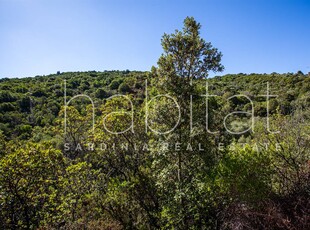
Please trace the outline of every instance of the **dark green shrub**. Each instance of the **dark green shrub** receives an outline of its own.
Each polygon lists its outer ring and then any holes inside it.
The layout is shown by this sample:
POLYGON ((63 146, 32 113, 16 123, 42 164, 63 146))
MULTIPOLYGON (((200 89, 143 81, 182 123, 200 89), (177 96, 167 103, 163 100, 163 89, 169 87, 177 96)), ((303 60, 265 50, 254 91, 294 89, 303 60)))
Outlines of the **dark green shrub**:
POLYGON ((131 92, 131 89, 127 83, 123 83, 119 85, 119 91, 123 93, 127 93, 131 92))
POLYGON ((109 86, 111 90, 114 90, 119 88, 120 82, 117 80, 113 80, 110 85, 111 86, 109 86))
POLYGON ((95 97, 101 99, 107 98, 108 97, 108 93, 103 89, 97 89, 95 93, 95 97))

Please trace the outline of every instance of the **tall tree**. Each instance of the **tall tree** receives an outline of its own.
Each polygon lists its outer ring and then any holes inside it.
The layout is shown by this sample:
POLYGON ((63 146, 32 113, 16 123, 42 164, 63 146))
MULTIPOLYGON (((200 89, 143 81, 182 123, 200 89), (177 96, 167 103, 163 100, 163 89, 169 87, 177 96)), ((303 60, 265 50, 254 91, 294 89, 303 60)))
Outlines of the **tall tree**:
MULTIPOLYGON (((164 34, 161 42, 164 52, 158 60, 158 70, 152 70, 152 74, 157 74, 163 91, 177 97, 180 110, 181 119, 177 127, 172 133, 161 139, 173 143, 182 143, 186 142, 191 145, 198 145, 199 142, 204 143, 209 143, 208 150, 201 152, 194 150, 185 145, 181 151, 169 150, 167 154, 163 154, 165 158, 159 165, 163 170, 157 175, 162 175, 169 171, 173 171, 166 174, 167 179, 159 178, 162 183, 173 183, 164 185, 167 189, 167 205, 164 205, 164 211, 171 212, 171 216, 177 217, 177 220, 170 220, 170 224, 182 229, 188 229, 189 225, 193 225, 193 216, 201 215, 199 206, 196 205, 202 193, 197 190, 197 183, 202 184, 206 177, 200 172, 208 172, 206 168, 210 166, 211 146, 211 139, 205 133, 194 138, 192 131, 193 117, 196 117, 195 124, 200 131, 204 129, 206 120, 202 118, 201 113, 197 112, 193 112, 193 108, 205 103, 206 99, 199 96, 204 93, 194 80, 205 79, 210 71, 222 71, 224 68, 221 62, 222 55, 210 42, 206 42, 200 35, 201 25, 192 17, 187 17, 184 21, 184 26, 182 31, 177 30, 172 35, 164 34), (176 178, 173 180, 168 178, 175 172, 176 178), (168 165, 164 162, 170 162, 168 165), (172 200, 177 202, 168 202, 172 200)), ((170 119, 165 119, 161 122, 168 122, 170 119)), ((158 153, 163 150, 157 149, 158 153)), ((200 221, 205 218, 199 217, 200 221)), ((202 223, 196 223, 201 226, 202 223)), ((167 219, 171 219, 168 215, 167 219)))
POLYGON ((161 41, 164 52, 158 62, 159 69, 158 69, 160 76, 171 77, 179 77, 188 79, 188 80, 208 77, 209 71, 219 72, 225 70, 221 62, 222 55, 217 48, 214 48, 210 42, 206 42, 203 38, 200 37, 200 31, 201 27, 200 23, 197 23, 193 17, 187 17, 184 21, 184 26, 182 31, 176 30, 174 34, 164 34, 161 41))

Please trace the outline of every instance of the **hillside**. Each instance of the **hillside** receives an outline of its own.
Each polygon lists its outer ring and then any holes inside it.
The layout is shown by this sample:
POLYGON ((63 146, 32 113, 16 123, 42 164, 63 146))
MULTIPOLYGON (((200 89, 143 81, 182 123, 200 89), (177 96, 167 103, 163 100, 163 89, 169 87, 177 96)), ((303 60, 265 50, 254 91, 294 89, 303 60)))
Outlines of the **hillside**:
POLYGON ((200 24, 192 17, 186 17, 183 30, 162 36, 163 54, 158 58, 157 67, 152 67, 150 72, 129 71, 81 72, 72 72, 18 79, 0 79, 0 229, 178 229, 182 230, 195 229, 295 229, 310 230, 310 77, 299 71, 295 74, 231 74, 220 77, 206 78, 210 72, 221 72, 225 67, 221 64, 222 52, 200 37, 200 24))
MULTIPOLYGON (((230 228, 240 221, 245 225, 260 226, 268 228, 275 226, 299 226, 301 230, 309 226, 309 168, 309 133, 310 77, 300 74, 248 74, 226 75, 205 80, 201 79, 194 80, 193 109, 193 133, 180 138, 184 141, 178 144, 178 136, 186 133, 190 124, 182 123, 169 135, 156 135, 155 131, 169 130, 176 121, 175 105, 167 98, 158 100, 155 106, 150 101, 161 92, 166 94, 160 85, 160 79, 155 72, 113 71, 93 72, 72 72, 18 79, 1 79, 0 86, 1 167, 0 172, 1 211, 0 216, 1 228, 34 228, 40 226, 69 229, 85 227, 91 229, 153 228, 176 225, 182 215, 191 226, 210 226, 219 221, 230 228), (206 130, 205 107, 206 82, 209 89, 208 101, 209 111, 206 130), (280 130, 280 134, 267 133, 266 121, 267 113, 270 118, 272 130, 280 130), (252 110, 252 103, 255 119, 254 130, 243 132, 251 126, 249 114, 252 110), (149 104, 148 125, 149 130, 145 132, 145 105, 149 104), (244 111, 248 114, 231 115, 225 122, 227 126, 223 127, 223 122, 228 114, 235 111, 244 111), (89 96, 94 104, 94 130, 91 124, 92 117, 91 102, 85 95, 89 96), (65 94, 67 102, 79 93, 85 96, 73 99, 65 110, 65 94), (269 95, 278 95, 268 100, 268 113, 266 95, 268 82, 270 89, 269 95), (174 166, 182 156, 182 166, 178 169, 174 166), (181 181, 182 191, 173 181, 181 181), (180 202, 186 206, 186 210, 179 208, 180 202), (122 112, 112 116, 111 112, 122 112), (148 96, 148 104, 146 104, 146 91, 148 96), (64 111, 68 114, 64 120, 64 111)), ((191 105, 189 95, 182 99, 178 95, 171 93, 184 107, 191 105)))
MULTIPOLYGON (((145 80, 147 79, 152 82, 151 72, 110 71, 100 72, 92 71, 94 72, 72 72, 42 76, 37 76, 32 78, 10 79, 0 79, 0 109, 1 107, 0 126, 2 131, 7 138, 16 138, 25 140, 31 138, 36 130, 40 130, 45 127, 53 126, 61 108, 64 104, 64 82, 66 79, 66 86, 67 102, 72 97, 79 94, 85 94, 92 98, 96 104, 101 104, 106 99, 115 94, 128 94, 133 95, 141 100, 145 97, 145 80)), ((292 114, 295 109, 299 107, 308 108, 310 104, 310 77, 302 74, 247 74, 227 75, 206 80, 209 85, 210 94, 214 94, 226 99, 230 96, 239 94, 243 94, 249 96, 253 100, 256 116, 266 116, 266 97, 261 97, 258 95, 266 95, 268 81, 270 89, 270 94, 279 96, 270 98, 270 114, 278 112, 283 115, 292 114)), ((249 102, 244 98, 234 98, 232 107, 242 109, 244 108, 249 109, 249 102), (237 106, 241 104, 242 108, 237 106)), ((202 87, 205 83, 201 81, 202 87)))

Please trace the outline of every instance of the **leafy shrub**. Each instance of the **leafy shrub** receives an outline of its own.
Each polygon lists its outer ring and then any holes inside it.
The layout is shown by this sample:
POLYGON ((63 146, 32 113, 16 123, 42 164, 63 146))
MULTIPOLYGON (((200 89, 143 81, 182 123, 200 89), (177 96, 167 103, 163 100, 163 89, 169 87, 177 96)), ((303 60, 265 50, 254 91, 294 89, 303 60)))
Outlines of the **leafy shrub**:
POLYGON ((11 103, 3 103, 1 104, 0 105, 0 111, 3 112, 7 112, 14 111, 16 110, 15 106, 11 103))
POLYGON ((31 94, 35 97, 40 97, 47 96, 46 92, 44 92, 46 91, 42 89, 38 89, 36 90, 31 94))
POLYGON ((127 83, 122 83, 121 85, 120 83, 118 90, 119 88, 119 91, 123 93, 127 93, 131 92, 131 89, 127 83))
POLYGON ((109 86, 111 90, 119 89, 118 88, 120 84, 120 81, 118 80, 113 80, 109 86))
POLYGON ((14 96, 10 93, 6 91, 2 92, 0 92, 0 103, 5 102, 12 102, 16 101, 16 97, 14 96))
POLYGON ((103 89, 99 88, 101 89, 97 89, 95 93, 95 97, 101 99, 107 98, 108 97, 108 93, 103 89))

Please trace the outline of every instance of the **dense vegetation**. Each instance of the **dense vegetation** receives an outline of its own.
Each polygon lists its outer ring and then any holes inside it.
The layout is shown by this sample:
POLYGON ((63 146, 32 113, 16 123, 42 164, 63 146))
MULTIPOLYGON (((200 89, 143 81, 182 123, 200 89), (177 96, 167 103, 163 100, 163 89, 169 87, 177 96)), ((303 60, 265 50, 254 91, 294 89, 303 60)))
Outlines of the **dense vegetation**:
POLYGON ((301 72, 284 74, 237 74, 205 79, 210 71, 222 71, 221 53, 199 37, 200 26, 192 17, 184 20, 184 29, 171 35, 164 34, 162 41, 164 52, 156 66, 149 72, 130 71, 80 72, 71 72, 17 79, 0 79, 0 229, 237 229, 310 229, 310 77, 301 72), (269 90, 270 99, 266 98, 268 84, 269 90), (233 114, 237 111, 244 111, 239 114, 233 114))

